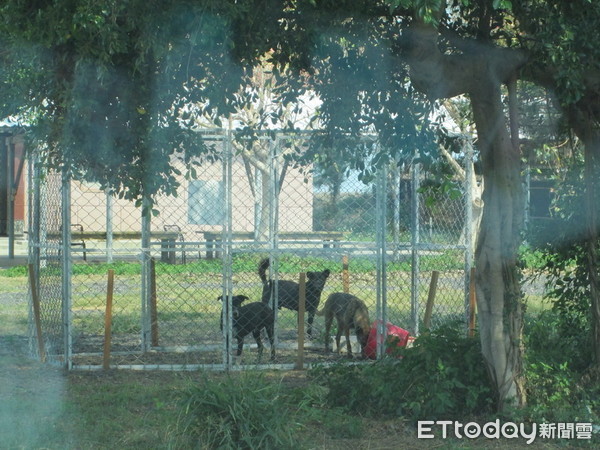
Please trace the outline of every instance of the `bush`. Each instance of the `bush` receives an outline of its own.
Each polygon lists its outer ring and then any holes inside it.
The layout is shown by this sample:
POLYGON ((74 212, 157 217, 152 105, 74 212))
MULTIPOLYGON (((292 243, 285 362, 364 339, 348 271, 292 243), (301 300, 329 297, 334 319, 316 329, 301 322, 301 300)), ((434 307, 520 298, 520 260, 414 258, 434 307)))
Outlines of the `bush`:
POLYGON ((591 339, 589 329, 589 321, 587 316, 574 310, 562 310, 558 311, 545 311, 533 318, 526 320, 524 332, 527 350, 524 362, 528 407, 520 413, 525 415, 528 420, 539 422, 597 422, 600 405, 599 387, 596 382, 589 383, 585 382, 589 371, 591 339))
POLYGON ((402 415, 416 420, 425 418, 432 420, 451 417, 453 418, 490 411, 494 403, 493 394, 484 365, 478 338, 464 338, 464 325, 457 324, 442 327, 418 338, 412 348, 400 350, 402 359, 386 358, 371 364, 359 365, 342 364, 331 367, 320 367, 310 371, 316 381, 329 388, 327 399, 330 405, 343 408, 352 413, 370 415, 402 415))
POLYGON ((24 265, 21 265, 17 266, 12 266, 14 267, 0 269, 0 277, 7 277, 11 278, 16 277, 23 277, 28 275, 28 267, 24 265))
POLYGON ((259 374, 246 373, 233 376, 229 375, 224 379, 217 382, 206 379, 199 385, 192 388, 188 394, 179 422, 179 432, 191 441, 189 445, 195 448, 239 448, 243 449, 274 448, 294 448, 297 440, 295 435, 298 427, 293 418, 293 409, 284 399, 280 384, 265 381, 264 377, 259 374))
POLYGON ((525 354, 526 361, 535 362, 542 362, 556 367, 565 363, 571 369, 580 373, 589 367, 592 342, 591 337, 589 319, 587 315, 573 310, 554 311, 546 310, 532 317, 526 317, 524 328, 524 337, 527 350, 525 354))

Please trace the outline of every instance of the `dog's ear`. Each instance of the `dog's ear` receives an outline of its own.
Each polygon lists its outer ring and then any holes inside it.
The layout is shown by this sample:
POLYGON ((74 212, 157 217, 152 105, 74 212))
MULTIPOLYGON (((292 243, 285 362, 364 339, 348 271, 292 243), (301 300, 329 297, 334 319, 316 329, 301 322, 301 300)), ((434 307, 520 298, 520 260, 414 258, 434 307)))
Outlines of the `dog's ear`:
POLYGON ((235 307, 239 307, 244 301, 249 299, 250 298, 244 295, 237 295, 232 297, 232 305, 235 307))
POLYGON ((325 277, 328 277, 330 274, 331 273, 329 269, 326 269, 322 272, 325 277))

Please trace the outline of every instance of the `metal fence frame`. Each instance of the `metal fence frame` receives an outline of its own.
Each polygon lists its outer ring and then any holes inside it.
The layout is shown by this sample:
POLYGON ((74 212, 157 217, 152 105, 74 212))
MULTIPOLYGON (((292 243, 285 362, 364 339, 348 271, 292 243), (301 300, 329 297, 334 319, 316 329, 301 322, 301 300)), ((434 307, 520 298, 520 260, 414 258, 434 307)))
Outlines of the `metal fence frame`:
MULTIPOLYGON (((73 248, 71 240, 71 181, 66 170, 61 174, 43 173, 38 161, 32 159, 29 170, 33 188, 30 193, 30 245, 29 260, 35 271, 36 289, 39 293, 42 307, 42 326, 48 362, 68 368, 94 370, 102 367, 98 364, 74 363, 73 330, 73 258, 83 249, 73 248), (50 212, 60 208, 60 223, 50 224, 50 212), (61 237, 49 238, 48 229, 61 230, 61 237)), ((464 299, 460 314, 464 317, 465 329, 469 312, 469 290, 473 239, 471 203, 472 157, 470 146, 466 146, 464 156, 466 174, 463 192, 465 241, 454 244, 438 244, 425 240, 421 231, 419 186, 423 177, 420 164, 411 164, 410 243, 390 242, 387 236, 388 224, 387 202, 388 182, 387 169, 379 170, 374 182, 375 198, 375 242, 344 242, 343 248, 306 249, 301 247, 294 250, 297 255, 318 254, 324 257, 339 260, 343 255, 364 254, 375 260, 375 319, 379 321, 377 335, 385 337, 389 297, 387 271, 395 253, 400 250, 410 253, 411 270, 410 283, 410 323, 405 324, 414 336, 419 334, 419 323, 422 318, 419 289, 423 282, 420 266, 422 255, 426 252, 454 249, 464 253, 464 271, 461 275, 464 299)), ((269 234, 268 243, 257 249, 242 248, 233 236, 232 205, 232 172, 234 153, 232 142, 235 136, 226 130, 212 130, 203 137, 222 142, 222 177, 225 187, 224 194, 225 216, 223 220, 221 241, 217 245, 223 261, 221 290, 223 298, 227 298, 229 315, 223 318, 223 343, 221 347, 222 361, 205 364, 156 364, 140 359, 140 364, 114 364, 110 366, 129 369, 156 369, 191 370, 195 369, 234 370, 247 367, 236 363, 233 357, 231 303, 231 296, 234 292, 233 254, 267 252, 273 259, 272 272, 275 280, 279 276, 278 258, 284 251, 279 246, 278 225, 279 188, 272 185, 269 234)), ((141 215, 141 240, 135 252, 141 264, 140 283, 140 312, 141 326, 139 351, 143 354, 152 351, 151 332, 151 258, 165 250, 151 240, 151 218, 141 215)), ((276 156, 283 140, 290 138, 289 134, 272 132, 261 137, 268 141, 271 154, 271 178, 276 184, 279 169, 276 156)), ((104 259, 112 263, 116 251, 113 247, 111 213, 112 209, 111 196, 107 194, 106 217, 105 223, 107 234, 104 259)), ((195 252, 208 244, 201 240, 193 241, 185 240, 169 251, 195 252)), ((30 346, 32 354, 37 354, 36 330, 30 313, 30 346)), ((269 364, 251 365, 257 367, 290 369, 294 364, 269 364)), ((377 350, 378 358, 385 354, 385 348, 379 343, 377 350)), ((310 138, 310 133, 295 133, 293 137, 310 138)), ((365 140, 377 145, 376 137, 366 135, 365 140)), ((398 220, 401 214, 396 210, 394 220, 398 220)))

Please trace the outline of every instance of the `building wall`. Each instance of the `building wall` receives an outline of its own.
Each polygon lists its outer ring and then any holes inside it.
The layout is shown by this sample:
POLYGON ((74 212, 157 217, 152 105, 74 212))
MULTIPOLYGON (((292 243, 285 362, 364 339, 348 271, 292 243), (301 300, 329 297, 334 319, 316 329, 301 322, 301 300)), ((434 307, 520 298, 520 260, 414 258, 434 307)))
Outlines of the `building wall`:
POLYGON ((14 181, 18 178, 17 183, 13 206, 14 231, 16 235, 21 235, 27 227, 27 194, 27 170, 25 158, 25 153, 23 137, 14 130, 9 127, 0 127, 0 138, 2 141, 0 147, 0 235, 7 235, 8 229, 10 195, 14 181), (12 173, 10 173, 10 167, 12 164, 12 173), (22 165, 21 172, 18 171, 22 165))
MULTIPOLYGON (((201 167, 197 181, 185 179, 183 175, 178 180, 181 184, 177 197, 161 196, 156 199, 156 207, 161 213, 152 219, 152 230, 161 231, 165 226, 176 225, 180 227, 188 241, 201 240, 200 231, 220 231, 225 205, 222 183, 222 164, 209 164, 201 167), (194 209, 202 199, 207 197, 210 199, 200 208, 194 209), (202 195, 202 189, 208 189, 209 195, 202 195)), ((313 202, 312 182, 297 170, 291 169, 287 173, 280 195, 279 220, 279 230, 284 231, 312 231, 313 202)), ((72 183, 71 194, 72 205, 71 212, 72 223, 81 224, 86 231, 106 231, 107 195, 93 184, 76 181, 72 183)), ((232 167, 232 225, 234 231, 254 232, 254 200, 242 161, 235 161, 232 167)), ((141 211, 130 201, 114 198, 112 204, 114 231, 139 231, 141 227, 141 211)))

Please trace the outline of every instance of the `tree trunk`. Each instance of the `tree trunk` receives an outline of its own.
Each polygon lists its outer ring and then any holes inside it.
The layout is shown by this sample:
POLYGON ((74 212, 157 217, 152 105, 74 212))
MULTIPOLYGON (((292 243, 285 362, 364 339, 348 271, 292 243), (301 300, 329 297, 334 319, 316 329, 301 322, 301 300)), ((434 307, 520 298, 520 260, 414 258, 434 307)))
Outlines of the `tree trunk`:
MULTIPOLYGON (((484 183, 478 184, 473 161, 471 164, 471 171, 472 177, 470 181, 471 191, 471 208, 472 212, 471 229, 474 235, 472 240, 472 244, 471 250, 474 254, 477 242, 477 233, 480 228, 481 221, 483 210, 483 201, 482 196, 484 183)), ((467 172, 452 156, 442 145, 440 148, 441 152, 453 170, 455 174, 461 181, 466 182, 467 172)), ((459 242, 466 242, 466 236, 467 226, 466 223, 459 238, 459 242)), ((465 139, 463 147, 469 146, 469 150, 473 155, 472 143, 470 139, 465 139)))
POLYGON ((478 134, 483 170, 484 186, 483 199, 484 207, 475 257, 476 271, 476 286, 482 350, 491 379, 497 390, 499 411, 512 402, 520 406, 525 405, 525 394, 522 378, 522 351, 523 304, 520 283, 520 274, 517 263, 523 214, 523 191, 520 175, 520 156, 518 147, 513 146, 507 129, 501 99, 500 83, 489 80, 481 80, 479 88, 470 94, 478 134))
POLYGON ((483 165, 484 190, 483 195, 483 212, 475 256, 476 272, 476 286, 482 351, 492 381, 497 391, 499 411, 510 403, 520 406, 526 404, 522 375, 522 344, 523 308, 517 257, 524 208, 520 170, 519 148, 511 144, 501 100, 501 85, 508 82, 527 59, 526 55, 513 49, 492 47, 475 41, 446 36, 461 53, 443 54, 437 46, 438 34, 431 26, 417 23, 404 33, 399 45, 410 68, 410 75, 413 86, 433 99, 444 99, 466 93, 470 98, 478 135, 478 145, 483 165))
POLYGON ((269 237, 269 232, 271 220, 271 205, 273 197, 272 193, 273 185, 273 180, 268 171, 261 170, 261 188, 258 194, 261 196, 260 211, 260 221, 255 227, 256 238, 261 241, 267 241, 269 237))

